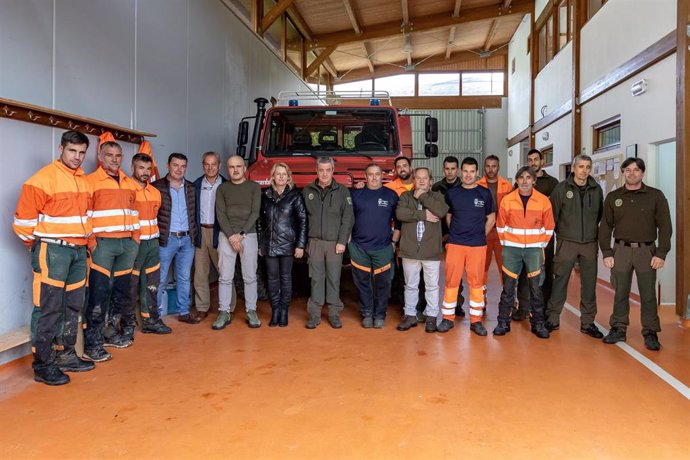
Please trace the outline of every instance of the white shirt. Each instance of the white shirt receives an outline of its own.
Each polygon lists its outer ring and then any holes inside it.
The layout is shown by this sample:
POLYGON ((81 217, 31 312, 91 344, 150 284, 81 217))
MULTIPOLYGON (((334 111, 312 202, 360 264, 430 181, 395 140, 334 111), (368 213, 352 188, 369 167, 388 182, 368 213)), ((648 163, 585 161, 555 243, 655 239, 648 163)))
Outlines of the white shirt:
POLYGON ((203 178, 201 183, 200 204, 200 223, 203 224, 210 225, 214 224, 215 216, 215 202, 216 192, 222 181, 220 175, 218 175, 214 183, 210 184, 205 175, 203 178))

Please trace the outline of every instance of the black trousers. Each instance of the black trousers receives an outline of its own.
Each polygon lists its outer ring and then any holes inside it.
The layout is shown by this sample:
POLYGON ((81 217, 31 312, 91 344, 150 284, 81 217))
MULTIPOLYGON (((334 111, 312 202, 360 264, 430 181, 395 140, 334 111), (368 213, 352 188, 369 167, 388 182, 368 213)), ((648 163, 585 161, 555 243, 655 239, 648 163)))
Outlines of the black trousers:
MULTIPOLYGON (((554 251, 554 239, 553 236, 544 250, 544 278, 541 290, 544 305, 548 304, 551 297, 552 287, 554 275, 553 271, 554 251)), ((517 296, 519 310, 523 312, 528 312, 531 304, 530 286, 527 277, 527 271, 523 265, 523 269, 518 279, 517 296)))
POLYGON ((294 256, 266 256, 265 259, 267 271, 267 279, 268 295, 272 309, 288 309, 292 293, 292 268, 294 256))

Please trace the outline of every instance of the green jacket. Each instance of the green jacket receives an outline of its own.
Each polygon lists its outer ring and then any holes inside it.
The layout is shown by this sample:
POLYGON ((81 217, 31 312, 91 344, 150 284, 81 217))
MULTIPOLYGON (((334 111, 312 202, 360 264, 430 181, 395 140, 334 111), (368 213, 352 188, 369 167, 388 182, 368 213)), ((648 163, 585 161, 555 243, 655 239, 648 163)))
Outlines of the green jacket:
POLYGON ((347 245, 354 222, 354 216, 350 194, 347 188, 333 180, 330 186, 323 189, 318 186, 316 181, 306 186, 303 191, 303 195, 308 215, 308 237, 329 241, 335 241, 340 244, 347 245))
POLYGON ((589 176, 585 188, 584 195, 581 195, 580 189, 574 181, 574 175, 572 172, 567 179, 559 183, 554 189, 550 197, 556 226, 555 231, 557 238, 579 243, 588 243, 597 241, 599 223, 602 217, 603 205, 603 192, 596 180, 589 176))
POLYGON ((401 194, 396 210, 396 217, 401 224, 400 257, 419 260, 441 260, 443 252, 441 223, 445 218, 449 208, 445 201, 444 195, 439 192, 430 191, 421 195, 417 201, 414 196, 414 191, 409 191, 401 194), (425 221, 425 230, 422 240, 418 243, 416 233, 418 221, 425 221), (433 223, 426 221, 426 209, 440 218, 439 222, 433 223), (419 202, 423 206, 422 210, 416 209, 419 202))

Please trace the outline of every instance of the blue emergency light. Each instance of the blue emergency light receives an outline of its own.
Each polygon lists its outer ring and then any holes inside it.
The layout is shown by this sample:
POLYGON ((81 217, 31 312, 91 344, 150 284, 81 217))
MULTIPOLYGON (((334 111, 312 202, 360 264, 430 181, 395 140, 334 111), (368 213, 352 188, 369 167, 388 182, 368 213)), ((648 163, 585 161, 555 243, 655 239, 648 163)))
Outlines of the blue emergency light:
POLYGON ((299 104, 298 100, 294 99, 290 100, 289 101, 289 106, 291 107, 295 107, 299 105, 299 104))
POLYGON ((369 103, 370 103, 371 106, 380 106, 380 99, 370 99, 369 103))

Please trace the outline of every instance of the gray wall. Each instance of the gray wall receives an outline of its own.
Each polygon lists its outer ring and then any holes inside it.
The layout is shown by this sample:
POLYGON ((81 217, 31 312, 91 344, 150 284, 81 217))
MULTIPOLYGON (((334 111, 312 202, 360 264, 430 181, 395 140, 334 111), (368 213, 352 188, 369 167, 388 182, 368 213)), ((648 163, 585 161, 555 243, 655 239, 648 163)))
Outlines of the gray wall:
MULTIPOLYGON (((186 153, 190 158, 188 178, 193 179, 201 174, 200 154, 208 150, 217 150, 225 157, 235 149, 236 127, 239 119, 254 112, 253 98, 275 95, 282 90, 307 90, 297 77, 269 50, 218 0, 0 0, 0 96, 90 117, 159 135, 149 140, 163 174, 168 153, 175 151, 186 153)), ((10 228, 21 185, 31 174, 54 158, 61 131, 35 125, 0 118, 0 155, 6 162, 0 173, 3 186, 0 192, 2 226, 0 232, 0 335, 28 324, 31 307, 31 273, 29 255, 10 228)), ((92 145, 84 168, 89 173, 95 168, 95 151, 92 145)), ((137 146, 123 143, 126 155, 124 170, 129 173, 128 162, 137 146)))

